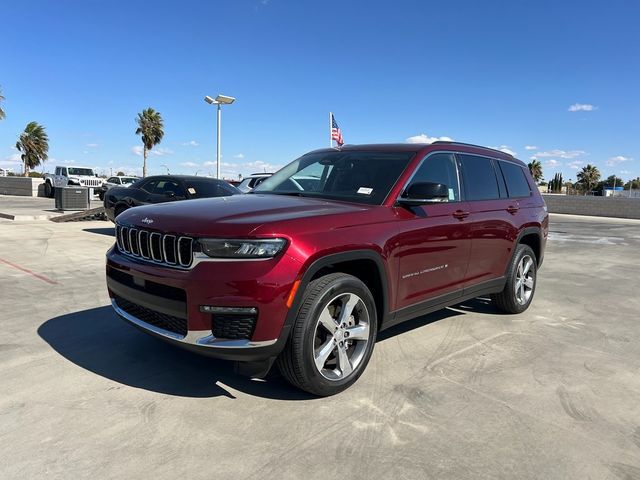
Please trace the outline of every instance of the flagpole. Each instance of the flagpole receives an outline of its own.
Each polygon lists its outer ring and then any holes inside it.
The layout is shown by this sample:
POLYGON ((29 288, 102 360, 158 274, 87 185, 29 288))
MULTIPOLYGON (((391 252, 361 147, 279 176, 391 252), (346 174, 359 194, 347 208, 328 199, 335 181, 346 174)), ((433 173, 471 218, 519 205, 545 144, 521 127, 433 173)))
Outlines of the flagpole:
POLYGON ((332 112, 329 112, 329 135, 330 143, 329 148, 331 148, 333 147, 332 140, 332 112))

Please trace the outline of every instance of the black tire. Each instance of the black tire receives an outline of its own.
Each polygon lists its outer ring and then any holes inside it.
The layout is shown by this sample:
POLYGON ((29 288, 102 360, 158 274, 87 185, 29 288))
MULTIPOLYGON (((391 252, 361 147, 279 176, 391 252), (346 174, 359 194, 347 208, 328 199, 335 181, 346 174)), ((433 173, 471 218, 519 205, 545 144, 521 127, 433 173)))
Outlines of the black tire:
MULTIPOLYGON (((303 390, 318 396, 329 396, 339 393, 354 384, 365 369, 373 352, 377 331, 377 316, 375 302, 371 293, 365 284, 356 277, 342 273, 333 273, 314 280, 306 288, 298 314, 289 339, 277 362, 278 367, 283 376, 293 385, 303 390), (367 339, 345 340, 349 336, 339 333, 332 335, 325 331, 324 346, 334 349, 326 361, 326 366, 335 361, 335 370, 318 368, 314 360, 318 346, 319 336, 324 332, 319 319, 321 313, 332 308, 339 318, 345 306, 339 307, 341 299, 350 299, 358 297, 349 317, 351 328, 363 328, 368 324, 368 331, 362 335, 367 339), (344 351, 351 369, 353 359, 356 364, 351 372, 342 377, 326 378, 332 373, 344 375, 340 367, 339 355, 336 335, 341 339, 340 346, 344 345, 344 351), (329 345, 332 340, 336 346, 329 345)), ((348 328, 341 332, 349 332, 348 328)))
POLYGON ((45 190, 45 196, 48 198, 53 198, 54 196, 54 189, 50 182, 46 181, 45 184, 44 188, 45 190))
POLYGON ((115 218, 123 212, 128 209, 128 206, 124 204, 119 204, 121 205, 117 205, 114 210, 114 218, 115 218))
POLYGON ((104 201, 104 192, 100 191, 99 193, 98 191, 98 196, 100 200, 100 201, 104 201))
POLYGON ((515 314, 524 312, 529 306, 533 299, 537 282, 537 264, 536 257, 533 251, 529 246, 519 243, 508 267, 505 286, 502 292, 491 295, 491 299, 496 305, 498 309, 506 313, 515 314), (523 261, 526 266, 528 259, 531 262, 528 270, 525 275, 525 281, 520 291, 519 272, 519 267, 523 261), (527 286, 530 278, 532 282, 530 290, 527 286))

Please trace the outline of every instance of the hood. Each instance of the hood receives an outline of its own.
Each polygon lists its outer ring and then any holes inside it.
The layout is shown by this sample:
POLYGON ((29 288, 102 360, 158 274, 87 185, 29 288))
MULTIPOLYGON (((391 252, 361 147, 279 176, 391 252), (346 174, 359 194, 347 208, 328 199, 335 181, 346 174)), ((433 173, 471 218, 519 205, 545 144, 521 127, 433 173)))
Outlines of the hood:
MULTIPOLYGON (((269 234, 275 232, 286 233, 287 226, 296 223, 323 224, 317 221, 318 217, 331 215, 335 216, 331 223, 334 228, 353 224, 352 213, 372 210, 372 206, 338 202, 329 200, 269 194, 244 194, 222 197, 179 201, 133 208, 126 211, 118 217, 118 223, 137 226, 145 229, 182 234, 192 236, 248 236, 252 234, 269 234)), ((326 226, 320 228, 326 230, 326 226)))

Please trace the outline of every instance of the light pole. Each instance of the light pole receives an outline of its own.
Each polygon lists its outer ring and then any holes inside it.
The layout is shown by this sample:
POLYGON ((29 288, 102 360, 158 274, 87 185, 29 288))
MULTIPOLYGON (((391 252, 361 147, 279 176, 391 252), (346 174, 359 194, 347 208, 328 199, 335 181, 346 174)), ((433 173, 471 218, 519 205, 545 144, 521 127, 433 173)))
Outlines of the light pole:
POLYGON ((161 164, 162 167, 166 167, 165 168, 167 172, 167 173, 165 174, 170 175, 170 172, 168 166, 165 164, 161 164))
POLYGON ((204 100, 209 104, 213 105, 217 105, 217 157, 216 174, 216 178, 220 179, 221 153, 221 104, 231 104, 235 101, 234 97, 227 96, 219 94, 215 99, 209 96, 205 96, 204 100))

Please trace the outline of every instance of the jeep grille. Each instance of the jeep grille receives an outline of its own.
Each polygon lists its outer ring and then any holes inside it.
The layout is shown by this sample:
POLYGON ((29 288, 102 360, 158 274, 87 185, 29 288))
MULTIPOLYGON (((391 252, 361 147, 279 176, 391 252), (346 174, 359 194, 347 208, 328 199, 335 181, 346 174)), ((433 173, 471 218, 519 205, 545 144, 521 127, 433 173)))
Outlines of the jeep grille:
POLYGON ((190 237, 152 232, 139 228, 116 225, 116 241, 118 250, 123 253, 129 256, 147 261, 173 266, 186 268, 190 267, 193 261, 193 239, 190 237))

